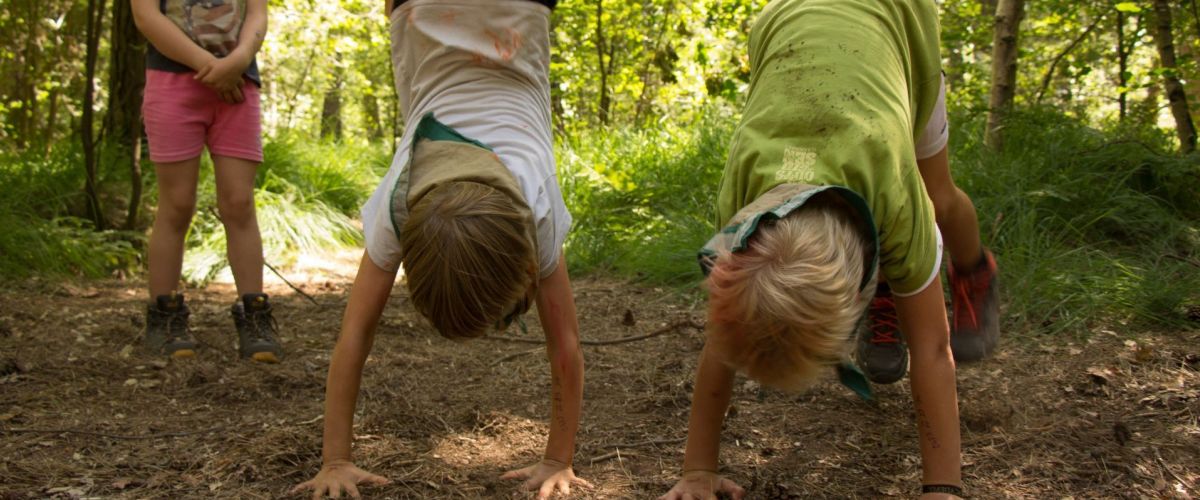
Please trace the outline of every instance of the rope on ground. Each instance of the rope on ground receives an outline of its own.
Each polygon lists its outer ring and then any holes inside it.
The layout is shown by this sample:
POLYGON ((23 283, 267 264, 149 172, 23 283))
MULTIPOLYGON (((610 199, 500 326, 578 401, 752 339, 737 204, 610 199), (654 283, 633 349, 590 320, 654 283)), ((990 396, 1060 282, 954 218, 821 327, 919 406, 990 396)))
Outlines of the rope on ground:
MULTIPOLYGON (((644 340, 665 334, 674 332, 683 328, 688 327, 701 331, 705 328, 703 324, 694 320, 686 319, 669 324, 644 335, 632 336, 609 340, 581 340, 579 344, 590 346, 600 346, 613 345, 644 340)), ((508 337, 493 335, 488 335, 483 337, 484 339, 495 340, 519 343, 536 344, 544 344, 545 340, 525 337, 508 337)), ((519 355, 528 353, 517 353, 519 355)))

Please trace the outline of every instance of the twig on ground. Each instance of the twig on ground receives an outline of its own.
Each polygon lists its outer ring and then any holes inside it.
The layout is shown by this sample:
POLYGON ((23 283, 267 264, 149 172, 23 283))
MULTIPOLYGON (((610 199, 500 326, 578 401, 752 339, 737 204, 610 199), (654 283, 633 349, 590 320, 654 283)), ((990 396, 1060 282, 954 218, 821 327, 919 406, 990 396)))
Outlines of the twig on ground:
POLYGON ((226 429, 223 427, 215 427, 197 431, 168 432, 139 435, 123 435, 73 429, 40 429, 0 428, 0 433, 19 434, 72 434, 99 437, 122 440, 143 440, 178 437, 207 434, 226 429))
POLYGON ((1170 469, 1163 459, 1159 451, 1155 449, 1155 457, 1160 466, 1173 478, 1183 486, 1189 490, 1193 489, 1192 485, 1187 481, 1178 476, 1175 472, 1170 469))
POLYGON ((659 439, 630 443, 619 443, 607 446, 615 449, 613 451, 596 456, 589 459, 589 463, 593 464, 599 462, 622 456, 639 456, 635 453, 627 452, 621 452, 622 449, 636 448, 645 446, 669 444, 676 444, 686 441, 686 436, 681 438, 659 439))
POLYGON ((532 349, 518 352, 502 357, 489 365, 493 367, 508 361, 527 355, 534 354, 545 350, 541 347, 532 349))
POLYGON ((270 270, 294 291, 306 298, 315 305, 319 305, 315 298, 305 292, 293 284, 285 277, 272 265, 264 260, 264 265, 270 270))
POLYGON ((619 449, 616 450, 594 457, 589 460, 589 465, 593 465, 597 463, 620 457, 636 457, 641 455, 633 452, 623 452, 619 449))
MULTIPOLYGON (((610 340, 581 340, 580 345, 597 346, 613 345, 638 341, 648 339, 678 330, 685 327, 690 327, 699 330, 703 330, 704 326, 702 323, 689 319, 674 322, 644 335, 633 336, 610 340)), ((525 337, 507 337, 491 335, 483 336, 484 339, 533 344, 544 344, 545 340, 525 337)))

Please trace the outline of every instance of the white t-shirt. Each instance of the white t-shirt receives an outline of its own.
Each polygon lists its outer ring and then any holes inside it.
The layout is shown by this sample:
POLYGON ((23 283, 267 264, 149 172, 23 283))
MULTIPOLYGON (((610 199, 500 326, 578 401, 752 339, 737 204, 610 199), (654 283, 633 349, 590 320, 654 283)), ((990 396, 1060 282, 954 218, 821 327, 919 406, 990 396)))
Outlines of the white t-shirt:
POLYGON ((393 226, 389 204, 392 187, 407 166, 418 119, 431 111, 440 122, 492 149, 516 179, 533 215, 538 246, 540 274, 543 279, 556 269, 564 241, 572 222, 557 182, 550 114, 549 59, 549 7, 525 0, 409 0, 391 13, 392 57, 397 91, 407 127, 387 174, 362 209, 367 254, 379 268, 394 272, 401 265, 401 248, 393 226))

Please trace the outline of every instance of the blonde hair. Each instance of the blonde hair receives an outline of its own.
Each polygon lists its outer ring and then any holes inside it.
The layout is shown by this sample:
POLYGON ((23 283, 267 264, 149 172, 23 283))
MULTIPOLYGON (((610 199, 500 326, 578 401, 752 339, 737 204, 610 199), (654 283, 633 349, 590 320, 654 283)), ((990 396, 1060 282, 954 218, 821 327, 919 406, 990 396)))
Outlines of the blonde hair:
MULTIPOLYGON (((871 297, 871 293, 861 293, 868 243, 845 210, 834 203, 814 202, 784 218, 761 225, 744 251, 718 255, 707 282, 709 293, 709 344, 727 364, 768 386, 786 389, 801 389, 811 384, 823 368, 833 365, 846 357, 852 348, 854 330, 871 297)), ((873 283, 863 290, 874 291, 873 283)))
POLYGON ((436 187, 423 196, 411 209, 401 232, 403 259, 411 300, 415 307, 445 337, 455 339, 480 337, 508 315, 526 312, 536 287, 537 262, 533 243, 526 237, 529 220, 520 213, 510 197, 493 187, 475 182, 451 182, 436 187))

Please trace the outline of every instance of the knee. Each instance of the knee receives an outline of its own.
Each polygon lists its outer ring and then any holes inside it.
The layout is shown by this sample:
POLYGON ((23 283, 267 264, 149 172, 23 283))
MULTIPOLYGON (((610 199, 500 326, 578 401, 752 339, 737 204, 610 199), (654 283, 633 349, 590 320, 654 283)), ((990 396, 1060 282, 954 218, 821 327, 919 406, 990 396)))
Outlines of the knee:
POLYGON ((229 225, 240 226, 254 219, 255 213, 254 198, 252 192, 229 195, 218 196, 218 209, 220 213, 222 221, 225 225, 229 225))
POLYGON ((172 196, 160 198, 156 216, 156 220, 161 221, 171 228, 182 230, 186 230, 194 215, 196 208, 196 198, 193 196, 172 196))

